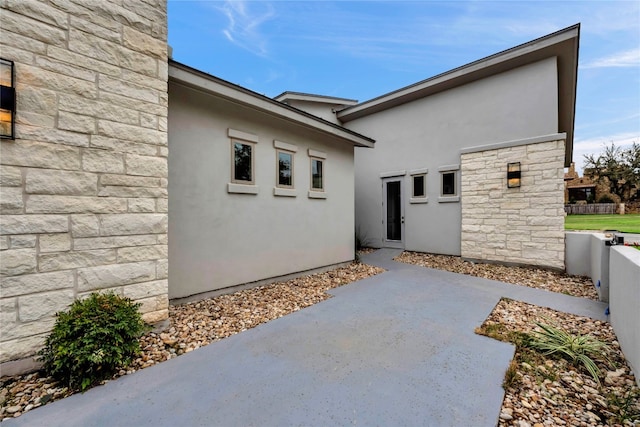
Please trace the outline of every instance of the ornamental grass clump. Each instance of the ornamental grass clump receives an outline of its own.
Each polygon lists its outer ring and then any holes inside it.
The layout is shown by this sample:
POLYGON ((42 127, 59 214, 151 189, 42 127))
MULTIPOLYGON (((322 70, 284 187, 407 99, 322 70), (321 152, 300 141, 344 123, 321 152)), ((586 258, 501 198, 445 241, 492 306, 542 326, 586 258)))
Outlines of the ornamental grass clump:
POLYGON ((589 335, 574 335, 554 326, 543 324, 544 323, 534 322, 542 331, 534 331, 531 335, 531 339, 527 345, 537 350, 542 351, 544 355, 556 354, 568 360, 576 366, 582 365, 599 385, 600 383, 599 378, 600 370, 593 359, 601 356, 608 361, 607 355, 609 348, 606 344, 589 335))
POLYGON ((110 378, 121 368, 129 365, 140 352, 139 338, 147 329, 138 310, 140 304, 133 303, 131 299, 108 293, 103 294, 93 293, 85 300, 76 300, 67 311, 57 313, 53 330, 46 340, 44 348, 39 352, 47 375, 75 390, 83 391, 103 380, 110 378))

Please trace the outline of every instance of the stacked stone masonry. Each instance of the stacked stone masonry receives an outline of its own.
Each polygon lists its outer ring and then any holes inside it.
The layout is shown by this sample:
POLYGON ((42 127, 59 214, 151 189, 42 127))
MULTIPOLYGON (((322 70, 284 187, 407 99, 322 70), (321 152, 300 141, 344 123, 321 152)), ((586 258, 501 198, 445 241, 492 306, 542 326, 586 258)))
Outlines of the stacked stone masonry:
POLYGON ((0 310, 0 364, 31 356, 39 349, 53 324, 55 312, 66 309, 72 301, 95 291, 112 291, 140 302, 144 320, 153 323, 168 318, 167 247, 167 113, 168 91, 166 0, 104 0, 87 2, 78 0, 0 0, 0 57, 14 61, 17 103, 15 140, 2 140, 0 151, 0 257, 1 277, 0 310))
POLYGON ((563 207, 564 187, 563 183, 564 169, 565 140, 557 140, 470 153, 461 155, 461 178, 462 212, 461 254, 463 258, 539 266, 564 269, 564 214, 563 207), (511 162, 521 162, 521 187, 507 188, 507 164, 511 162))

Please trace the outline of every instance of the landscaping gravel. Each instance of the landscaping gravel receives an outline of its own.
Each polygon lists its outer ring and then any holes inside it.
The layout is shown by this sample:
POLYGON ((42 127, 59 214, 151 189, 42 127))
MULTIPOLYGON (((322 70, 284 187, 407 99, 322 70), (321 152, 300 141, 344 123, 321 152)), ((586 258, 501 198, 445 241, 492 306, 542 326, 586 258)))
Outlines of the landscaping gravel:
POLYGON ((553 356, 545 356, 532 349, 518 348, 505 383, 505 395, 498 426, 532 427, 555 426, 602 426, 606 425, 625 426, 640 425, 640 390, 636 385, 634 376, 624 358, 612 327, 608 322, 603 322, 521 302, 503 299, 497 305, 485 322, 476 332, 487 335, 505 337, 511 332, 530 333, 534 330, 541 330, 534 322, 554 325, 572 334, 590 335, 609 345, 608 362, 601 356, 593 356, 602 373, 599 384, 582 368, 578 368, 566 360, 553 356))
POLYGON ((597 291, 588 277, 578 276, 571 276, 564 273, 537 268, 508 266, 497 264, 490 264, 476 263, 464 260, 460 257, 412 252, 405 251, 399 256, 395 258, 396 261, 463 274, 546 290, 570 295, 598 300, 597 291))

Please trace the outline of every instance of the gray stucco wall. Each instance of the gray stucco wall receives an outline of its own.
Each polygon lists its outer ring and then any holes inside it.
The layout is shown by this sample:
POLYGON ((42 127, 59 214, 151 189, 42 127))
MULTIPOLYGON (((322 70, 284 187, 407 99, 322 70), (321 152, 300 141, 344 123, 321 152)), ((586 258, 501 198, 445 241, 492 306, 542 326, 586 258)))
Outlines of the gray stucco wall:
POLYGON ((599 300, 607 302, 609 301, 609 265, 611 247, 605 245, 605 240, 611 240, 601 233, 591 233, 590 252, 590 259, 591 271, 590 276, 598 292, 599 300))
POLYGON ((314 101, 290 100, 286 103, 291 106, 307 112, 335 124, 341 124, 337 118, 333 110, 337 108, 340 109, 340 106, 336 106, 335 104, 325 103, 314 101))
POLYGON ((219 98, 181 86, 170 81, 169 132, 171 156, 169 160, 169 228, 170 298, 177 298, 352 260, 354 245, 354 221, 353 148, 350 144, 219 98), (229 128, 257 135, 255 167, 258 194, 234 194, 227 192, 231 174, 231 144, 228 135, 229 128), (297 197, 274 196, 276 180, 276 151, 273 144, 275 139, 298 147, 294 157, 294 182, 297 197), (308 198, 310 183, 310 162, 308 148, 326 153, 325 170, 326 199, 308 198))
POLYGON ((592 240, 591 233, 585 232, 565 232, 565 265, 567 274, 572 275, 587 276, 591 276, 592 271, 591 262, 591 242, 592 240))
POLYGON ((356 224, 375 246, 382 246, 381 201, 382 195, 380 174, 389 171, 405 171, 405 248, 409 250, 460 255, 461 203, 440 203, 440 166, 460 164, 460 150, 469 147, 552 134, 558 131, 558 99, 556 59, 550 58, 532 64, 348 122, 344 126, 376 139, 375 150, 356 149, 356 224), (409 170, 428 168, 426 184, 428 203, 409 204, 411 187, 409 170))
POLYGON ((636 381, 640 386, 640 311, 638 307, 640 303, 640 251, 631 247, 615 246, 610 248, 610 300, 611 321, 625 357, 631 366, 636 376, 636 381))

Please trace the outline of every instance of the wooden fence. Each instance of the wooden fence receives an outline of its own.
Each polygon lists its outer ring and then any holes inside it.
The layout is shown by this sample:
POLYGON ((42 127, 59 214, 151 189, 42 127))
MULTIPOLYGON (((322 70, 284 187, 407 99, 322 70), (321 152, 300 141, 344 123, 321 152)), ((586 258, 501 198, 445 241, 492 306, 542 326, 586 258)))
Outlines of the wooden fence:
POLYGON ((613 203, 596 203, 594 204, 569 204, 565 205, 564 209, 567 214, 615 214, 617 210, 617 204, 613 203))

